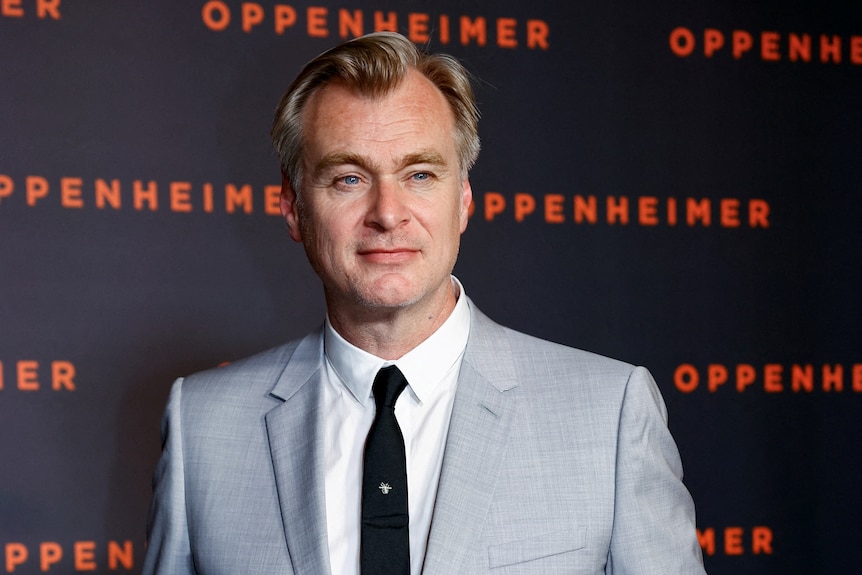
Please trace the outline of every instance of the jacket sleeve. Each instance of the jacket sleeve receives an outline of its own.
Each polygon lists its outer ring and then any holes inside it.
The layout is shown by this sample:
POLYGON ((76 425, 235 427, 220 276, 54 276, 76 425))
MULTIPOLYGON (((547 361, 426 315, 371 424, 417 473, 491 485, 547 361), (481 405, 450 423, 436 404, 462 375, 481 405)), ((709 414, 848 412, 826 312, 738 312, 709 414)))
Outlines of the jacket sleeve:
POLYGON ((705 575, 701 552, 696 533, 694 503, 682 480, 682 467, 677 447, 668 429, 666 408, 657 386, 646 368, 637 367, 629 376, 620 411, 616 464, 614 522, 606 573, 616 575, 644 575, 651 574, 684 575, 705 575))
POLYGON ((173 385, 161 425, 162 453, 153 478, 154 496, 150 507, 147 525, 147 547, 142 570, 143 575, 193 575, 195 571, 191 554, 186 510, 182 426, 182 377, 173 385))

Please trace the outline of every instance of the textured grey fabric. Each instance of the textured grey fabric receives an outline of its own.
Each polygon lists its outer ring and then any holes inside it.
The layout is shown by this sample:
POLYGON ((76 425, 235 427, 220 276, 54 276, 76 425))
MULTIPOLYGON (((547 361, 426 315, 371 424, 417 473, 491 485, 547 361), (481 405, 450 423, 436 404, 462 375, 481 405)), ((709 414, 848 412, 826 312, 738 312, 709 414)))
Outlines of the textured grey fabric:
MULTIPOLYGON (((513 574, 704 574, 695 528, 693 503, 681 481, 682 471, 677 449, 666 426, 666 410, 654 381, 645 369, 527 336, 502 327, 481 314, 472 304, 472 326, 457 389, 423 573, 430 575, 513 574)), ((234 364, 176 381, 163 421, 164 453, 156 471, 144 574, 288 574, 329 575, 330 571, 326 538, 320 377, 323 358, 322 331, 234 364)))

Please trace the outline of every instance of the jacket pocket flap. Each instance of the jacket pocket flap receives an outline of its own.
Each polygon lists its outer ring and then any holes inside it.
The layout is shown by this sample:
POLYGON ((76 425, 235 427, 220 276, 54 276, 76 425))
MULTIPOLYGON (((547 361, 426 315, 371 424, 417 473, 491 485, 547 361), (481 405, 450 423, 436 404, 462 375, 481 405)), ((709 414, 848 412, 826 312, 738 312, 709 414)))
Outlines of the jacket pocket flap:
POLYGON ((534 560, 580 549, 586 546, 584 529, 574 529, 539 535, 521 540, 495 545, 489 547, 489 568, 496 568, 534 560))

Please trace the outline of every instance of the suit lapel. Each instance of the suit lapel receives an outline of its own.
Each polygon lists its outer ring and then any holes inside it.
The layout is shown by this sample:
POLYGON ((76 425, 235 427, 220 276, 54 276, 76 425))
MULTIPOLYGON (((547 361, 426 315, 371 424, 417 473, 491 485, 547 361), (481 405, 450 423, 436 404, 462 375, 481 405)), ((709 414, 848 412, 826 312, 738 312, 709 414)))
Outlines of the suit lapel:
POLYGON ((306 337, 299 345, 271 393, 285 401, 266 415, 266 424, 286 542, 295 574, 330 574, 330 569, 326 529, 325 486, 323 459, 323 432, 320 395, 321 391, 322 337, 319 332, 306 337))
POLYGON ((512 357, 503 329, 475 309, 471 302, 472 313, 470 338, 462 365, 450 424, 423 571, 424 575, 449 575, 460 572, 465 555, 481 534, 494 491, 496 478, 506 450, 507 439, 517 404, 513 390, 517 385, 512 357))

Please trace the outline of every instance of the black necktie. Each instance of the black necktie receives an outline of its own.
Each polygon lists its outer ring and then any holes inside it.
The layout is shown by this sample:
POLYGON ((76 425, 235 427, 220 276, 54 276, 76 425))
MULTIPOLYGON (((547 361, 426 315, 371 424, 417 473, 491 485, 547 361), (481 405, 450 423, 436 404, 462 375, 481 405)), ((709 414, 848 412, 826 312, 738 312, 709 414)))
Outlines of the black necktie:
POLYGON ((373 389, 376 406, 376 416, 365 442, 362 492, 361 575, 408 575, 410 566, 409 551, 409 528, 407 478, 404 440, 394 412, 396 400, 408 383, 398 368, 393 365, 381 369, 375 378, 373 389))

